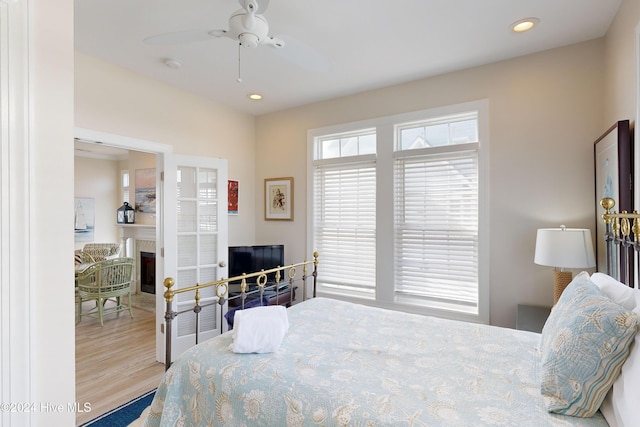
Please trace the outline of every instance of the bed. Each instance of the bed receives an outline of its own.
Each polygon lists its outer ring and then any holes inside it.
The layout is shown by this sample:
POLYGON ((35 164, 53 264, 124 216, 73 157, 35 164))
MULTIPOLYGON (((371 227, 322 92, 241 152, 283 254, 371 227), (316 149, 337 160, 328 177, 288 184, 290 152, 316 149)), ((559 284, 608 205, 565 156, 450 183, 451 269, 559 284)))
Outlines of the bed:
MULTIPOLYGON (((405 313, 318 297, 310 298, 285 310, 290 328, 275 352, 237 354, 231 350, 237 337, 230 331, 192 347, 170 366, 160 384, 153 401, 138 422, 146 426, 197 426, 214 425, 237 426, 414 426, 630 426, 629 417, 637 416, 638 388, 640 350, 632 351, 637 345, 638 291, 601 272, 590 276, 586 272, 577 275, 553 309, 542 334, 405 313)), ((607 225, 606 239, 609 247, 633 241, 624 224, 627 219, 612 211, 610 205, 603 216, 607 225)), ((313 274, 315 280, 318 262, 316 253, 313 274)), ((618 255, 626 251, 611 251, 618 255)))

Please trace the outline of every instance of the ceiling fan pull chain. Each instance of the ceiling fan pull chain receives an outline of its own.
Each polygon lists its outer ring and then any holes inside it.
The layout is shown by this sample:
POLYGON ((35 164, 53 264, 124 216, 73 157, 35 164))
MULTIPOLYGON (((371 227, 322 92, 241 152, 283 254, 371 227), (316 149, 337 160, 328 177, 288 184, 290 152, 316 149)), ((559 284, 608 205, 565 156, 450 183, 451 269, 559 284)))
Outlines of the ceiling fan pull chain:
POLYGON ((242 82, 241 73, 241 43, 238 43, 238 73, 237 82, 240 83, 242 82))

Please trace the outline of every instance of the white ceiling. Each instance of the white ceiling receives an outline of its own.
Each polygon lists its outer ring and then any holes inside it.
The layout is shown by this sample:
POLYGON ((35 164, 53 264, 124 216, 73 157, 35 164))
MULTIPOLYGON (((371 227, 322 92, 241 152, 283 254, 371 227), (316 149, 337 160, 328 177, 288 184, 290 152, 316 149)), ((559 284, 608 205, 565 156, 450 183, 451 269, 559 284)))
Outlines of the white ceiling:
POLYGON ((506 59, 601 37, 606 33, 622 0, 308 0, 271 0, 264 14, 269 23, 271 36, 283 35, 286 45, 281 51, 265 45, 254 49, 243 48, 241 55, 241 83, 236 81, 238 74, 238 45, 232 40, 224 38, 174 45, 147 45, 142 40, 151 36, 177 31, 227 29, 229 15, 240 7, 238 0, 75 0, 75 45, 77 50, 242 111, 257 115, 506 59), (540 24, 530 32, 517 34, 510 31, 510 24, 527 16, 540 18, 540 24), (177 59, 183 66, 178 70, 165 67, 164 59, 177 59), (260 92, 265 98, 258 102, 249 100, 247 94, 260 92))

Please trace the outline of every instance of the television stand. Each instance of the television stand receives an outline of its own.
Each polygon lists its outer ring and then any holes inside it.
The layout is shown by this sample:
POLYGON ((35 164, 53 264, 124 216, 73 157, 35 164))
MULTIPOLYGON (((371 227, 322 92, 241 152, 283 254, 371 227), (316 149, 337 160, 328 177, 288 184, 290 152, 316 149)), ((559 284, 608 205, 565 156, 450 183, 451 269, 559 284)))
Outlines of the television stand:
MULTIPOLYGON (((291 302, 295 300, 295 290, 298 288, 295 286, 291 288, 287 286, 286 288, 282 288, 276 295, 274 291, 265 291, 265 298, 267 298, 269 306, 281 305, 287 307, 291 306, 291 302)), ((240 298, 229 299, 229 307, 225 316, 228 325, 230 329, 233 329, 233 324, 234 314, 236 310, 240 310, 241 303, 240 298)), ((261 305, 258 303, 259 295, 257 291, 256 293, 248 295, 245 301, 245 308, 248 309, 261 305)), ((229 293, 230 298, 235 296, 231 293, 229 293)), ((236 297, 240 293, 235 293, 236 297)))
MULTIPOLYGON (((281 288, 277 293, 272 289, 268 285, 265 291, 265 297, 269 300, 268 305, 282 305, 290 308, 292 301, 295 301, 295 291, 298 286, 281 288)), ((235 308, 240 306, 241 302, 240 298, 229 299, 229 308, 235 308)), ((259 291, 254 293, 248 293, 245 303, 246 304, 258 298, 259 298, 259 291)), ((235 292, 229 294, 230 298, 240 294, 239 292, 235 292)))

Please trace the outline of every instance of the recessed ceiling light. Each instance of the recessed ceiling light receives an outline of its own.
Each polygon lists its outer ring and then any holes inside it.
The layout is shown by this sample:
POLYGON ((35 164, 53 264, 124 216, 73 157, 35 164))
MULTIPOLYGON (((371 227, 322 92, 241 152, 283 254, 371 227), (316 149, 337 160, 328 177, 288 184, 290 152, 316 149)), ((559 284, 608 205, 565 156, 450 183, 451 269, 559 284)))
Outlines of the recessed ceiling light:
POLYGON ((254 93, 247 96, 252 100, 261 100, 263 98, 262 95, 254 93))
POLYGON ((515 22, 510 26, 513 32, 519 33, 527 31, 531 29, 541 21, 537 18, 527 18, 515 22))

